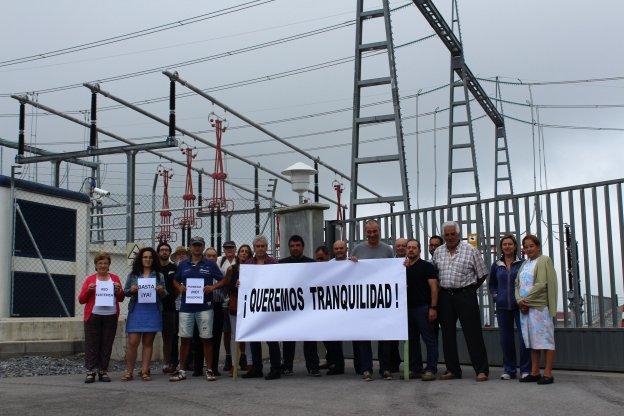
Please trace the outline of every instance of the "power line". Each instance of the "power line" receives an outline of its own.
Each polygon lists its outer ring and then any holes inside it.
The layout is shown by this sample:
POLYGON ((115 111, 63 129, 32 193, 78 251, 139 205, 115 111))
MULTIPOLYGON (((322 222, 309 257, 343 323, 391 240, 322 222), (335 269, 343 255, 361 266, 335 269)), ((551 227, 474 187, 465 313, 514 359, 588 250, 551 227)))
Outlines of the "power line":
MULTIPOLYGON (((343 22, 280 38, 270 41, 260 43, 207 56, 151 68, 147 69, 98 79, 88 83, 95 83, 112 82, 156 73, 173 68, 183 67, 205 62, 224 58, 268 47, 282 44, 351 26, 355 24, 355 20, 349 20, 343 22)), ((37 90, 37 93, 42 94, 63 91, 82 87, 84 83, 80 82, 60 86, 37 90)), ((391 10, 394 11, 401 10, 413 4, 407 3, 391 10)), ((161 101, 160 96, 155 100, 143 100, 136 103, 148 103, 161 101)), ((7 97, 16 93, 1 93, 0 97, 7 97)), ((407 43, 412 44, 419 40, 407 43)), ((182 97, 189 95, 181 94, 182 97)), ((99 111, 106 109, 107 108, 103 108, 99 111)), ((116 106, 113 108, 120 108, 116 106)))
POLYGON ((208 38, 172 44, 165 46, 146 48, 120 53, 109 55, 81 59, 75 60, 35 66, 1 70, 0 73, 20 71, 62 66, 85 62, 91 62, 132 55, 135 56, 142 53, 173 49, 183 46, 193 45, 226 39, 278 29, 300 25, 300 24, 312 22, 353 13, 352 11, 344 12, 291 22, 279 25, 268 26, 256 29, 208 38))
MULTIPOLYGON (((586 83, 603 82, 624 80, 624 76, 616 76, 612 77, 593 78, 585 79, 570 80, 550 81, 544 81, 524 82, 518 78, 518 81, 499 81, 500 84, 508 85, 521 86, 534 86, 555 85, 578 84, 586 83)), ((477 77, 478 80, 486 82, 495 83, 497 80, 490 78, 481 78, 477 77)))
POLYGON ((89 42, 51 51, 38 53, 33 55, 1 61, 0 62, 0 67, 4 67, 49 58, 116 43, 164 31, 173 29, 207 20, 248 9, 276 1, 274 0, 253 0, 229 7, 199 15, 140 30, 95 41, 89 42))

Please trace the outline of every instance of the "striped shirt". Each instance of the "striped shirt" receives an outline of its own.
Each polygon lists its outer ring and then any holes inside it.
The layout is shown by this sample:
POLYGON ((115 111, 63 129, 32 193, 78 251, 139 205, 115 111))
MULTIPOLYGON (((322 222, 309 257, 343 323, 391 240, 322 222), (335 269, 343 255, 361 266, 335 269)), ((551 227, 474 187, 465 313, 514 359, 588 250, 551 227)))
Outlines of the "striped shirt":
POLYGON ((454 255, 450 253, 445 244, 437 248, 433 256, 433 263, 438 271, 440 287, 450 289, 457 289, 476 284, 479 279, 487 275, 489 271, 485 264, 479 251, 464 241, 460 241, 456 249, 454 255))

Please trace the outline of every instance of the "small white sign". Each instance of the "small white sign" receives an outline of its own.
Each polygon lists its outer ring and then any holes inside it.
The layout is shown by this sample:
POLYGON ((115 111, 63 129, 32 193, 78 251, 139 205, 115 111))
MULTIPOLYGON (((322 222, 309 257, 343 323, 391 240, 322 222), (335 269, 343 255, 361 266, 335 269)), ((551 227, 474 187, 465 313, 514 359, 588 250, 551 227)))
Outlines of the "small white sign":
POLYGON ((115 305, 114 286, 112 280, 101 281, 96 279, 95 306, 110 307, 115 305))
POLYGON ((204 279, 200 278, 189 278, 186 282, 186 304, 204 304, 204 279))
POLYGON ((138 295, 138 303, 156 303, 156 278, 149 277, 147 278, 138 278, 138 288, 139 286, 138 295))

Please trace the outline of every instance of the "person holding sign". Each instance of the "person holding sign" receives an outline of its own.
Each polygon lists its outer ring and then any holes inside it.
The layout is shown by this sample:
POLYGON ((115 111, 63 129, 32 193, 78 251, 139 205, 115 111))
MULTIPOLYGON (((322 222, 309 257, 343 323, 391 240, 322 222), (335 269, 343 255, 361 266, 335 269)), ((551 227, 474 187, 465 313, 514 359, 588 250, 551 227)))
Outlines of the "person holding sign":
MULTIPOLYGON (((290 256, 279 260, 279 264, 298 263, 312 263, 316 261, 304 255, 304 241, 302 237, 295 234, 290 237, 288 241, 290 256)), ((304 341, 304 354, 308 375, 315 377, 321 376, 319 369, 319 360, 316 341, 304 341)), ((296 341, 282 341, 283 351, 283 362, 281 370, 283 375, 293 375, 293 364, 295 353, 296 341)))
POLYGON ((164 279, 161 273, 156 251, 152 247, 141 248, 134 259, 131 273, 128 275, 124 289, 125 296, 130 298, 126 328, 128 335, 126 358, 126 369, 121 381, 129 381, 133 379, 133 373, 137 356, 138 345, 142 342, 142 363, 139 375, 143 381, 151 381, 150 365, 153 349, 153 344, 156 333, 162 331, 162 299, 168 295, 164 279))
MULTIPOLYGON (((392 247, 380 241, 380 226, 378 222, 374 220, 368 220, 365 224, 365 230, 366 242, 360 243, 353 249, 351 259, 353 261, 360 259, 370 259, 393 258, 394 255, 392 247)), ((358 358, 358 366, 355 371, 362 376, 363 380, 368 381, 372 380, 373 363, 372 348, 371 341, 354 341, 354 353, 358 358)), ((379 358, 380 373, 384 379, 389 380, 393 379, 389 362, 391 342, 387 341, 380 341, 378 354, 379 358)))
POLYGON ((174 277, 174 285, 181 296, 181 304, 179 318, 179 335, 181 339, 180 354, 180 369, 170 377, 170 381, 175 382, 185 380, 186 376, 187 357, 189 353, 194 324, 197 323, 200 338, 203 345, 204 356, 206 365, 205 376, 207 381, 215 381, 216 378, 212 369, 212 358, 213 348, 212 343, 213 317, 213 301, 212 292, 228 283, 215 263, 206 259, 203 255, 205 242, 202 237, 196 236, 190 239, 191 258, 179 264, 178 269, 174 277), (213 279, 218 282, 213 285, 213 279))
POLYGON ((228 309, 225 312, 230 315, 231 331, 231 351, 235 352, 240 351, 240 356, 238 362, 241 370, 249 370, 248 367, 246 348, 248 348, 251 356, 251 351, 248 344, 244 343, 239 343, 235 341, 238 297, 238 288, 240 283, 239 279, 240 269, 240 264, 243 264, 254 255, 251 248, 248 244, 242 244, 239 248, 234 260, 227 270, 225 276, 229 281, 229 292, 230 296, 228 309))
POLYGON ((113 344, 117 328, 117 323, 120 309, 118 302, 124 301, 124 295, 119 277, 109 272, 111 261, 110 255, 105 252, 99 252, 94 259, 96 273, 86 277, 78 298, 80 304, 84 304, 85 364, 87 371, 85 383, 93 383, 97 374, 99 381, 104 382, 110 382, 111 380, 107 373, 113 344))
MULTIPOLYGON (((263 235, 259 235, 254 238, 253 242, 254 256, 247 260, 245 264, 257 265, 274 264, 278 263, 276 259, 267 254, 268 244, 267 238, 263 235)), ((281 378, 281 354, 279 342, 272 341, 267 343, 269 351, 270 363, 270 372, 265 376, 265 380, 272 380, 281 378)), ((241 376, 244 378, 258 378, 263 377, 262 350, 260 342, 251 342, 250 346, 252 357, 252 370, 241 376)))

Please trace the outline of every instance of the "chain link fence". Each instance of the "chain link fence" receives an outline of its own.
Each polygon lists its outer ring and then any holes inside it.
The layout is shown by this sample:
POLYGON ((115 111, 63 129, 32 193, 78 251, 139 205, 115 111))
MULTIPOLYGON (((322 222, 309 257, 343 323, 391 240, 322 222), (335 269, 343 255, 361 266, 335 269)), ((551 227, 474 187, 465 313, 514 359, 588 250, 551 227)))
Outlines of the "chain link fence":
MULTIPOLYGON (((189 234, 203 236, 208 246, 217 246, 219 241, 233 240, 239 245, 245 243, 250 244, 257 232, 265 234, 270 241, 276 240, 273 224, 274 222, 270 201, 261 199, 259 203, 259 212, 258 231, 256 227, 256 215, 254 199, 233 199, 233 211, 221 213, 221 224, 219 228, 216 212, 212 217, 205 202, 200 206, 191 207, 196 218, 189 234)), ((184 199, 170 197, 168 223, 163 225, 161 213, 166 212, 162 207, 162 196, 137 195, 135 199, 134 230, 134 242, 144 246, 157 245, 161 234, 168 235, 165 239, 173 246, 182 245, 184 238, 180 223, 184 213, 184 199)), ((127 243, 127 207, 125 195, 112 194, 97 201, 92 205, 89 227, 89 238, 91 243, 124 247, 127 243)))

